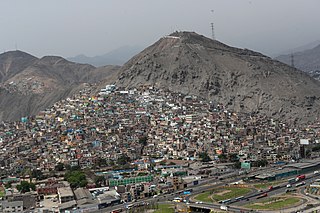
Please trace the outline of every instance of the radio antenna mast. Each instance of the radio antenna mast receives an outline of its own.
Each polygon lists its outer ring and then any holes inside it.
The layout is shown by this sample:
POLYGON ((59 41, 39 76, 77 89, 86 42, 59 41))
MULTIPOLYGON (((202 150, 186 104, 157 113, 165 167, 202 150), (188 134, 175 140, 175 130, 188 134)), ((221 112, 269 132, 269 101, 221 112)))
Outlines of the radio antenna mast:
POLYGON ((212 39, 215 40, 214 27, 213 18, 213 14, 214 10, 211 10, 212 16, 211 29, 212 39))

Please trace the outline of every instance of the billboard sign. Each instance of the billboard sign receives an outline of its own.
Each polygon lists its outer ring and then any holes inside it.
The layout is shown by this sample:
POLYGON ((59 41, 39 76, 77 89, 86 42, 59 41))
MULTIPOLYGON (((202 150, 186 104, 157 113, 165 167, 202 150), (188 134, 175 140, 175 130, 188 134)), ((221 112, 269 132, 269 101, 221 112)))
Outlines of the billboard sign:
POLYGON ((307 139, 300 139, 300 145, 309 145, 309 140, 307 139))

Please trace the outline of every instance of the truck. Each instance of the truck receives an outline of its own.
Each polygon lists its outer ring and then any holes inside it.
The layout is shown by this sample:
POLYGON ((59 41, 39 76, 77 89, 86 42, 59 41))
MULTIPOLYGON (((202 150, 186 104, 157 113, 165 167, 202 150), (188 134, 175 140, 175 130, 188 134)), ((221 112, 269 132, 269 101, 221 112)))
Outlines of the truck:
POLYGON ((286 189, 285 193, 286 192, 287 193, 294 192, 298 191, 295 189, 286 189))
POLYGON ((297 182, 305 179, 307 177, 304 175, 300 175, 296 177, 295 181, 297 182))
POLYGON ((222 205, 220 207, 221 210, 228 211, 228 206, 222 205))
POLYGON ((280 186, 269 186, 269 189, 268 190, 270 191, 280 188, 280 186))
POLYGON ((269 195, 266 193, 264 193, 260 195, 255 199, 260 199, 264 197, 267 197, 269 195))
POLYGON ((305 182, 299 182, 301 183, 297 183, 295 186, 295 187, 299 187, 306 184, 305 182))

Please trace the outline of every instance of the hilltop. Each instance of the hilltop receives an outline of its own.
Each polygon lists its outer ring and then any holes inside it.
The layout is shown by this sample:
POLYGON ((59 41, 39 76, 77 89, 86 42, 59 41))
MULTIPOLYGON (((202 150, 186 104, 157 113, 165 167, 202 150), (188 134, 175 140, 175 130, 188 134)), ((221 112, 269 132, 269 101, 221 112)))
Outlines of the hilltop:
POLYGON ((22 51, 10 51, 0 55, 0 120, 18 120, 22 117, 27 116, 34 115, 40 111, 52 105, 56 102, 69 96, 77 92, 83 87, 85 83, 89 83, 93 84, 98 82, 109 75, 109 70, 112 74, 117 67, 113 66, 103 67, 98 69, 91 65, 74 63, 67 60, 61 57, 55 56, 45 56, 40 59, 22 51))
POLYGON ((292 121, 306 122, 317 118, 319 114, 319 107, 320 83, 301 71, 270 58, 260 53, 245 49, 234 48, 217 41, 208 38, 193 32, 176 32, 168 36, 165 36, 130 60, 121 68, 117 74, 116 84, 129 88, 144 84, 148 84, 186 94, 198 95, 215 103, 224 103, 229 109, 241 112, 256 113, 292 121))

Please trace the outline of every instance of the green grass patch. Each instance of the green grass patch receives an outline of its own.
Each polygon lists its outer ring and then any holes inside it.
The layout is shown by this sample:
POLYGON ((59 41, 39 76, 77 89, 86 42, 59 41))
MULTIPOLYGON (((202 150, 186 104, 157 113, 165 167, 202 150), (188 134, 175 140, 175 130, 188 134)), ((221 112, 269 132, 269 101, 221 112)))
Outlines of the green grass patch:
POLYGON ((211 199, 212 191, 208 191, 203 193, 202 193, 195 196, 194 199, 198 200, 199 201, 210 203, 211 203, 214 201, 211 199))
POLYGON ((229 187, 231 188, 223 188, 216 190, 214 190, 212 197, 214 200, 219 201, 224 200, 231 199, 246 195, 252 191, 250 188, 235 188, 229 187))
POLYGON ((174 213, 174 206, 171 204, 159 204, 158 207, 158 209, 153 212, 155 213, 174 213))
POLYGON ((300 202, 301 200, 301 199, 294 197, 277 197, 273 198, 270 198, 266 200, 252 204, 245 205, 244 207, 257 210, 277 210, 291 206, 296 204, 300 202))
POLYGON ((266 189, 271 186, 275 186, 279 184, 286 182, 284 181, 275 181, 271 182, 266 182, 252 185, 257 189, 266 189))
POLYGON ((220 188, 209 191, 199 194, 193 198, 196 200, 209 203, 213 203, 213 200, 218 201, 236 198, 237 197, 243 196, 251 192, 253 190, 249 188, 237 188, 229 187, 231 188, 225 187, 227 188, 220 188))
POLYGON ((0 187, 0 198, 5 196, 5 188, 4 187, 0 187))

